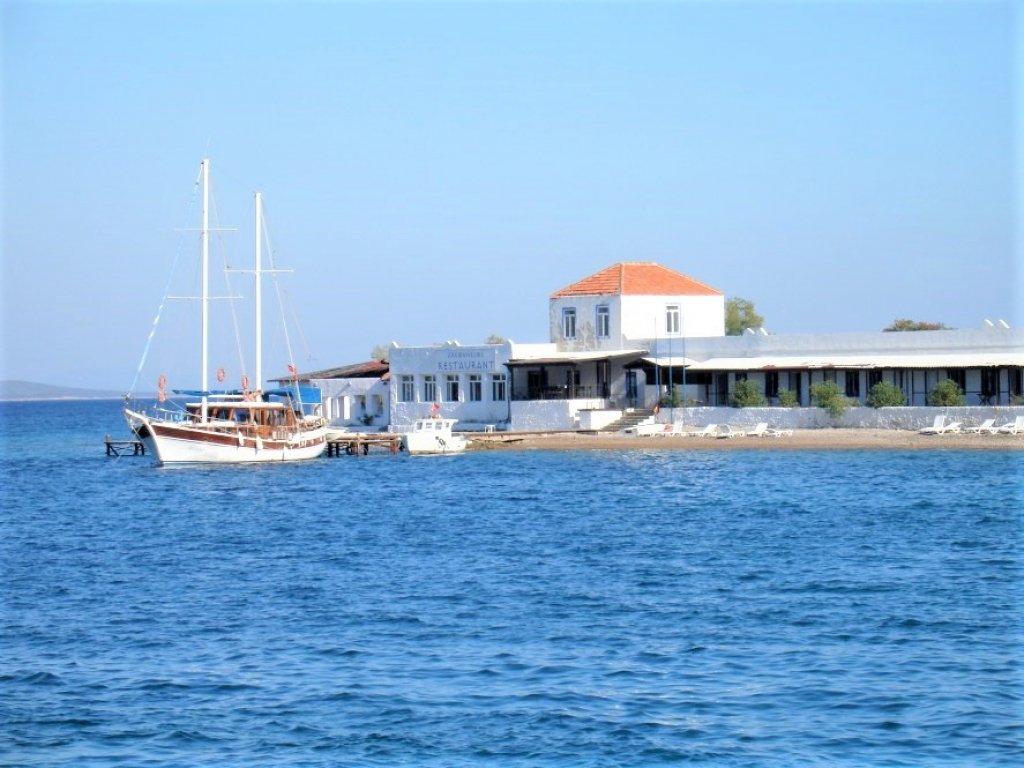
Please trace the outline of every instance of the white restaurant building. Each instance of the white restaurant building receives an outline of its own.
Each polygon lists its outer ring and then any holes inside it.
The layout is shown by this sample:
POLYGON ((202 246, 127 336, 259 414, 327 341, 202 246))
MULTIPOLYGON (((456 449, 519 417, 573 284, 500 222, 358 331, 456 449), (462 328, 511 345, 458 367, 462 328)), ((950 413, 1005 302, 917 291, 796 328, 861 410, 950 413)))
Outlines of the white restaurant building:
POLYGON ((971 406, 1005 406, 1019 403, 1024 391, 1024 331, 990 323, 984 329, 917 332, 771 335, 757 328, 738 336, 725 336, 723 294, 710 286, 655 263, 618 263, 552 294, 549 301, 549 342, 464 345, 453 342, 427 347, 391 346, 388 425, 399 432, 415 419, 436 413, 459 420, 459 429, 472 430, 490 428, 517 430, 598 429, 614 421, 629 409, 653 409, 671 383, 692 406, 726 406, 737 380, 755 381, 771 405, 777 405, 780 390, 794 392, 801 406, 809 406, 811 384, 832 380, 850 397, 862 403, 872 385, 883 380, 903 389, 909 406, 924 406, 929 389, 947 377, 959 383, 971 406))

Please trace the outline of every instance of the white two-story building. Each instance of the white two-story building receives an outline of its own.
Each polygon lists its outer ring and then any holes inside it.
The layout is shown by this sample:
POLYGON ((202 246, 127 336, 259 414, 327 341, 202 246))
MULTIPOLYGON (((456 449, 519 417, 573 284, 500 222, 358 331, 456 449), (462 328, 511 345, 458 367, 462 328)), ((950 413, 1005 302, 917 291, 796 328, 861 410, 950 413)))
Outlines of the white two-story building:
POLYGON ((462 346, 454 342, 430 347, 393 347, 390 353, 392 392, 391 423, 398 429, 434 412, 460 420, 460 428, 477 429, 493 425, 517 430, 590 428, 600 421, 609 421, 628 407, 642 407, 657 396, 654 381, 649 382, 640 364, 657 338, 681 338, 684 334, 720 337, 724 335, 724 296, 719 290, 655 263, 619 263, 555 292, 549 299, 550 341, 546 343, 462 346))

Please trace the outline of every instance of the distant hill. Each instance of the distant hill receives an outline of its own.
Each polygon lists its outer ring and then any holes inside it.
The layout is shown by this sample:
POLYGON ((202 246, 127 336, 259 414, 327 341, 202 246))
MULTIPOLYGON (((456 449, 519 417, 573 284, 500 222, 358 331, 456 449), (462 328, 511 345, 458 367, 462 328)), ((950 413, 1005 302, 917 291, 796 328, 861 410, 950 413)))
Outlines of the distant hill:
POLYGON ((1 380, 0 385, 0 400, 34 400, 57 399, 89 399, 120 398, 125 393, 109 390, 100 390, 94 389, 57 386, 42 383, 16 380, 1 380))

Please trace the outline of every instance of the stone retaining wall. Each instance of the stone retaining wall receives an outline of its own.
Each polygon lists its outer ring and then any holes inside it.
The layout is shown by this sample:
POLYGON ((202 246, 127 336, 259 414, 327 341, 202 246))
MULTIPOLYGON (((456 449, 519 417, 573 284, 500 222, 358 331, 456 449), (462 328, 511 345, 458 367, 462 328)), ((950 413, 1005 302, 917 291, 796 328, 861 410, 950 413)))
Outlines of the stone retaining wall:
POLYGON ((702 427, 708 424, 728 424, 735 427, 751 428, 762 421, 775 428, 808 429, 834 427, 915 430, 932 425, 936 415, 943 414, 950 421, 959 421, 965 426, 976 425, 991 417, 997 426, 1012 422, 1018 416, 1024 416, 1024 406, 980 406, 975 407, 900 407, 884 408, 854 407, 847 410, 839 420, 833 420, 824 409, 813 407, 787 408, 774 407, 746 408, 711 407, 662 409, 655 417, 659 423, 679 423, 689 426, 702 427))

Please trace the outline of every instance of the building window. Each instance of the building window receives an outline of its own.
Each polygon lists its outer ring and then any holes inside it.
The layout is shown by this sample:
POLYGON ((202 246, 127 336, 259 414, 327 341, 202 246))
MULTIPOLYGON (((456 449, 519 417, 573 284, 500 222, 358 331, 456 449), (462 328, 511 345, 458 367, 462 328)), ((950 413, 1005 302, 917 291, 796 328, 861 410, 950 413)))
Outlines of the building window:
POLYGON ((493 374, 491 379, 492 387, 492 401, 501 402, 507 399, 507 394, 506 374, 493 374))
POLYGON ((845 394, 847 397, 858 398, 860 397, 860 375, 859 371, 845 371, 845 394))
POLYGON ((679 333, 680 327, 680 309, 679 305, 666 305, 666 332, 671 335, 679 333))
POLYGON ((580 386, 580 371, 576 368, 568 368, 566 371, 566 395, 570 398, 575 398, 580 386))
POLYGON ((981 370, 981 387, 980 398, 983 404, 991 404, 994 398, 998 402, 999 388, 999 372, 997 368, 985 368, 981 370))
POLYGON ((735 375, 735 382, 746 381, 748 378, 748 372, 737 372, 735 375))
POLYGON ((423 402, 435 402, 437 398, 436 378, 433 374, 423 376, 423 402))
POLYGON ((459 398, 459 374, 450 374, 446 376, 445 400, 449 402, 458 402, 459 398))
POLYGON ((788 389, 795 394, 798 403, 802 403, 802 373, 799 371, 793 371, 788 373, 788 389))
POLYGON ((415 390, 414 377, 411 375, 402 375, 400 378, 400 402, 413 402, 415 399, 415 390))
POLYGON ((957 369, 947 369, 947 377, 955 382, 962 392, 966 391, 966 371, 962 367, 957 369))
POLYGON ((882 383, 883 379, 882 371, 878 369, 870 369, 867 374, 867 385, 869 390, 877 384, 882 383))
POLYGON ((564 308, 562 312, 562 325, 563 337, 566 339, 576 339, 576 312, 575 308, 564 308))
POLYGON ((479 374, 470 374, 468 378, 469 401, 478 402, 482 400, 482 376, 479 374))
POLYGON ((1011 397, 1021 397, 1024 393, 1024 368, 1008 369, 1008 392, 1011 397))
POLYGON ((765 396, 768 398, 775 398, 778 396, 779 386, 779 376, 777 371, 769 371, 765 373, 765 396))
POLYGON ((596 335, 600 338, 608 338, 610 335, 610 311, 608 305, 599 305, 596 310, 596 335))

